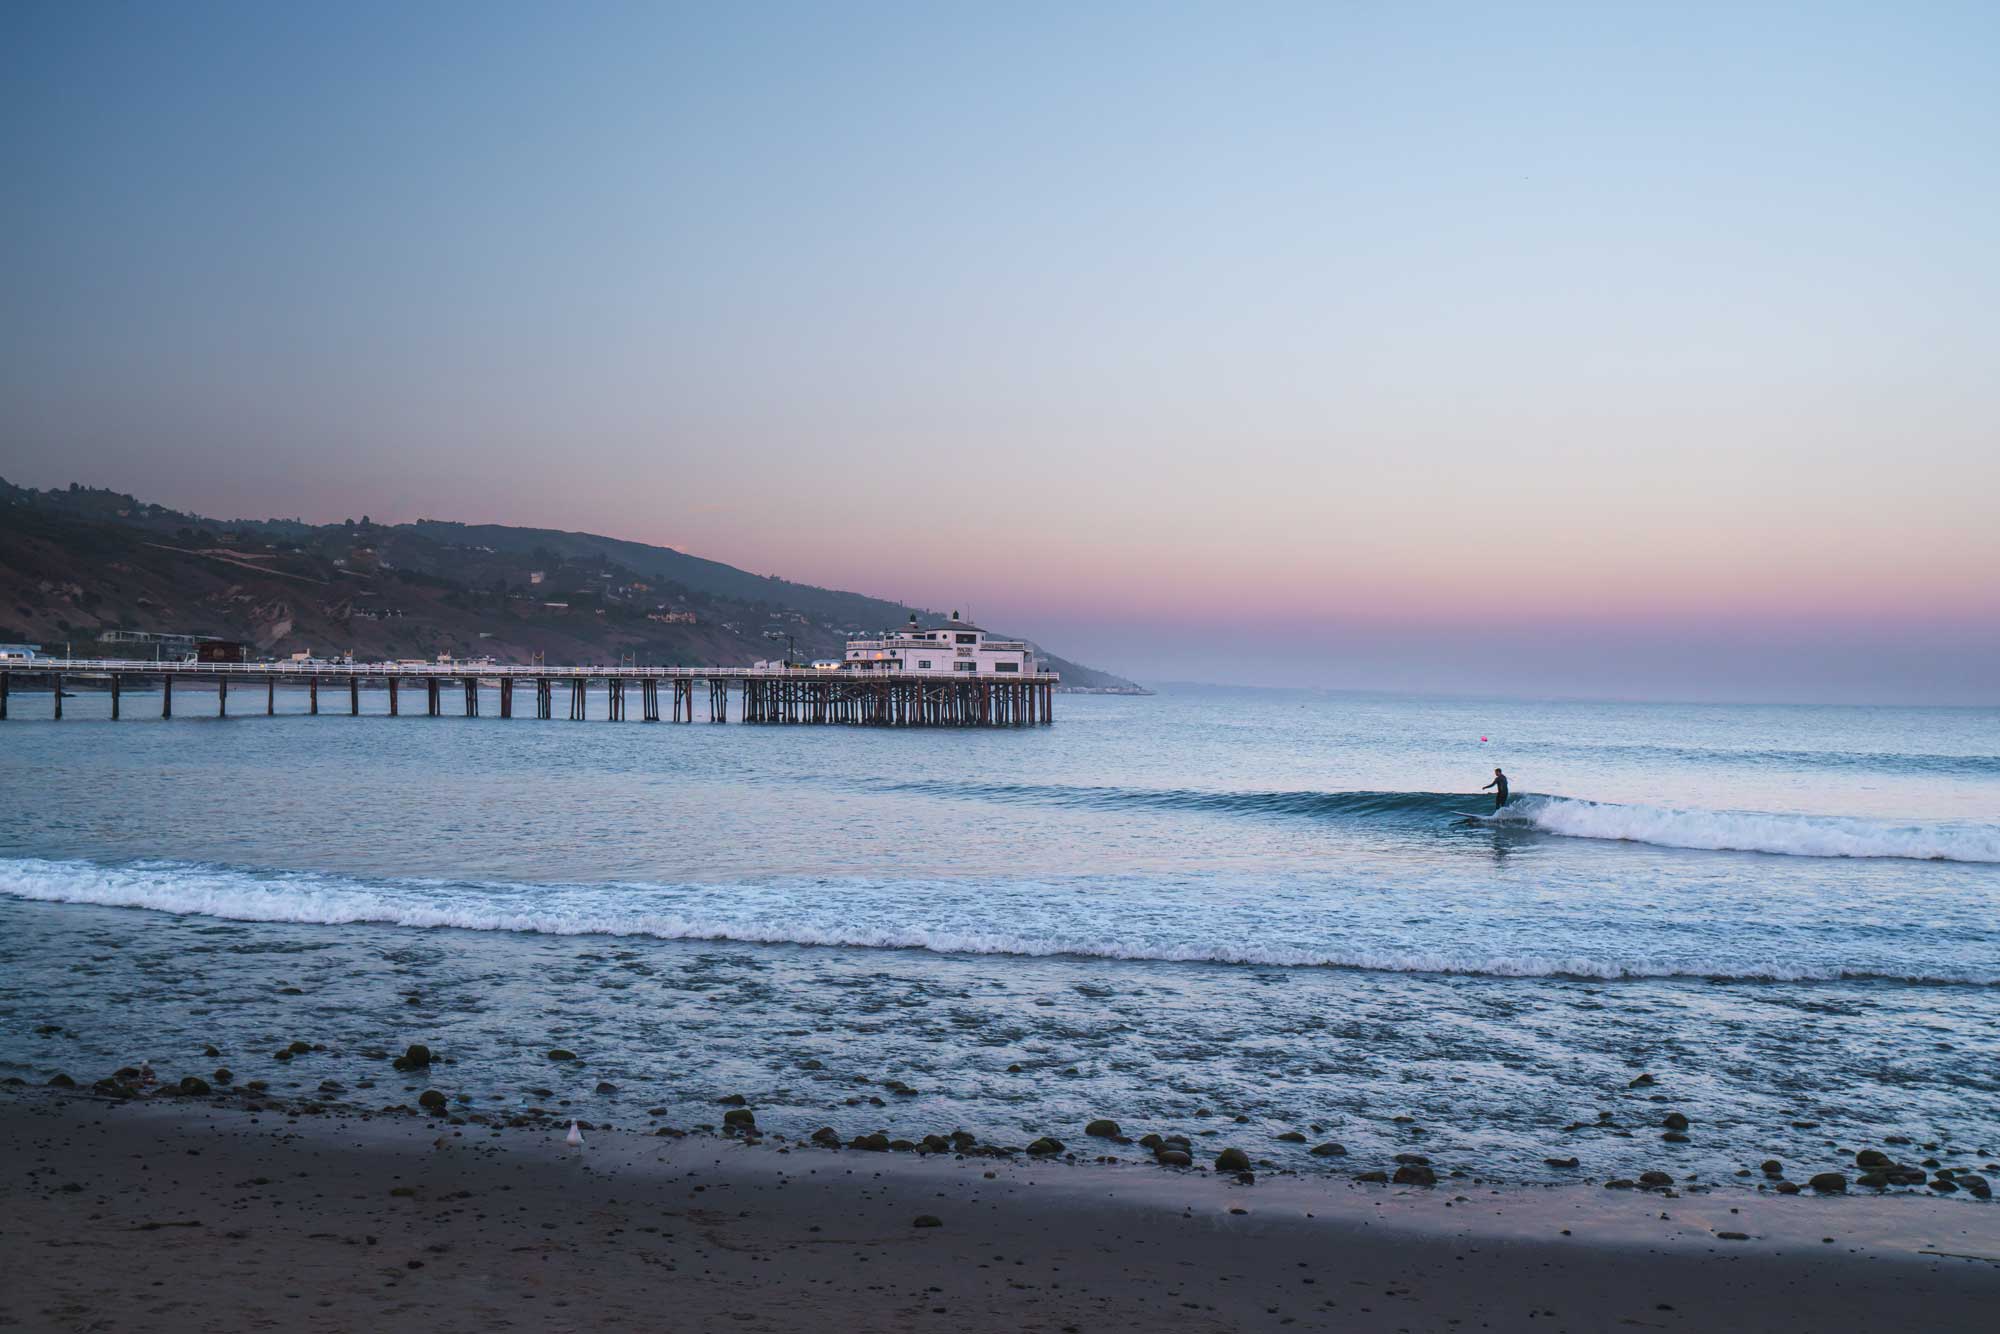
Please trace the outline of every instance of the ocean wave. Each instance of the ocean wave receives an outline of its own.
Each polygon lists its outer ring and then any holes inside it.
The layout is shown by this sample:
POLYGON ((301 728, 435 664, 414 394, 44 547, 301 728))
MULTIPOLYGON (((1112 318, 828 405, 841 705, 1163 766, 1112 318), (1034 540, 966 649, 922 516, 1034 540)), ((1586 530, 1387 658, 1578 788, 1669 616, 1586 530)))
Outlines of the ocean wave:
POLYGON ((1271 815, 1366 817, 1397 819, 1449 816, 1483 800, 1478 795, 1385 791, 1365 791, 1154 789, 1104 786, 941 781, 882 783, 877 791, 1001 802, 1103 808, 1152 809, 1271 815))
POLYGON ((1504 810, 1495 823, 1523 824, 1540 831, 1570 837, 1632 842, 1696 850, 1735 851, 1822 858, 1868 858, 2000 863, 2000 830, 1989 826, 1899 824, 1845 817, 1725 811, 1595 802, 1582 799, 1529 795, 1504 810))
POLYGON ((1481 794, 1373 791, 1242 791, 952 782, 912 782, 883 785, 882 790, 952 798, 1053 805, 1362 820, 1409 827, 1445 828, 1469 815, 1480 816, 1487 827, 1694 850, 1751 852, 1785 856, 1927 860, 2000 864, 2000 827, 1963 824, 1899 824, 1855 817, 1727 811, 1601 802, 1555 795, 1523 794, 1496 816, 1485 816, 1481 794))
POLYGON ((1270 943, 1162 942, 1103 931, 1007 930, 900 923, 881 926, 810 919, 802 910, 774 918, 694 911, 659 911, 645 906, 646 893, 699 894, 725 906, 740 886, 503 884, 425 879, 369 881, 318 872, 255 872, 200 863, 150 861, 108 866, 84 861, 22 859, 0 862, 0 894, 26 900, 137 909, 250 923, 326 926, 362 925, 564 936, 646 937, 663 940, 919 951, 941 954, 1100 958, 1125 961, 1525 978, 1543 977, 1601 980, 1680 979, 1743 982, 1883 981, 1936 985, 2000 986, 2000 971, 1960 969, 1906 972, 1786 963, 1754 966, 1699 960, 1608 960, 1577 956, 1496 955, 1423 949, 1307 947, 1270 943), (607 892, 629 892, 638 901, 628 907, 604 902, 607 892))

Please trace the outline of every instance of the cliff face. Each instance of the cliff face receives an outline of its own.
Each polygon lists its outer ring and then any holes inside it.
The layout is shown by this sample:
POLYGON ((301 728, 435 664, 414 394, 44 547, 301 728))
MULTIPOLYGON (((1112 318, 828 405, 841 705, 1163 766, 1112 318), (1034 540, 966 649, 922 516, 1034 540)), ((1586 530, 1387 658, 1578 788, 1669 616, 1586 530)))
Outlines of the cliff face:
MULTIPOLYGON (((119 493, 86 489, 37 491, 0 482, 0 638, 95 652, 105 631, 131 630, 207 635, 246 641, 260 654, 352 652, 363 659, 491 655, 502 661, 617 662, 621 656, 649 664, 726 665, 782 656, 790 645, 803 658, 838 657, 848 636, 902 624, 913 609, 885 600, 766 577, 673 550, 591 534, 426 520, 391 526, 362 521, 316 526, 289 519, 223 522, 165 509, 119 493)), ((1069 686, 1116 689, 1130 682, 1044 654, 1069 686)))

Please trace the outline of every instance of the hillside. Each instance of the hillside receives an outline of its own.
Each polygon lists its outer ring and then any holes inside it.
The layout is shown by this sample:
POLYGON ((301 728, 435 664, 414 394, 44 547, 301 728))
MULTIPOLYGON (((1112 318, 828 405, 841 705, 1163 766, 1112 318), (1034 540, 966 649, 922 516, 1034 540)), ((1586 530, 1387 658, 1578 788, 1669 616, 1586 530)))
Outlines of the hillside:
MULTIPOLYGON (((322 526, 284 519, 221 521, 166 509, 118 492, 77 487, 41 491, 0 482, 0 640, 71 646, 78 655, 99 651, 105 632, 146 631, 243 639, 257 655, 352 653, 363 659, 491 655, 500 661, 614 662, 623 657, 644 664, 733 665, 784 655, 789 642, 801 658, 838 656, 847 637, 938 614, 867 596, 766 577, 675 550, 591 534, 431 520, 384 526, 364 519, 322 526)), ((1130 689, 1131 682, 1043 653, 1068 687, 1130 689)))

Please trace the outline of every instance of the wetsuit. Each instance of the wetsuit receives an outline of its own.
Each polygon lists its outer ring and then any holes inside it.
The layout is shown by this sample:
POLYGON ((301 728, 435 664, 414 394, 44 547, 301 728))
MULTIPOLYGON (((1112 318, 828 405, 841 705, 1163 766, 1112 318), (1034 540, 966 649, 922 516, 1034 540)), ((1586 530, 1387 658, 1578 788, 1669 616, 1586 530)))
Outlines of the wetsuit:
POLYGON ((1482 790, 1489 788, 1495 789, 1494 808, 1496 812, 1505 806, 1509 799, 1509 789, 1508 782, 1504 774, 1496 773, 1494 780, 1483 786, 1482 790))

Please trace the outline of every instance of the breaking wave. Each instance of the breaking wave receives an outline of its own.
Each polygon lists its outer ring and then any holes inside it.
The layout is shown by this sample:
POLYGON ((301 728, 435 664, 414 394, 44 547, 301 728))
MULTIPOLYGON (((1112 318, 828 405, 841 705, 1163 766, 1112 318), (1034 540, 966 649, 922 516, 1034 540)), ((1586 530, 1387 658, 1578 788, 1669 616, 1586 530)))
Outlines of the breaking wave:
MULTIPOLYGON (((2000 827, 1986 825, 1897 823, 1849 817, 1726 811, 1601 802, 1552 795, 1524 794, 1497 816, 1482 818, 1485 827, 1694 850, 1731 851, 1805 857, 1906 859, 2000 864, 2000 827)), ((1069 806, 1196 811, 1229 814, 1332 818, 1437 828, 1482 812, 1482 795, 1416 792, 1224 791, 989 783, 924 782, 884 785, 884 790, 963 799, 1069 806)))
POLYGON ((827 886, 800 887, 798 907, 779 913, 728 911, 743 886, 555 885, 411 879, 368 880, 310 872, 255 872, 201 863, 148 861, 109 866, 83 861, 24 859, 0 862, 0 894, 26 900, 137 909, 250 923, 381 926, 565 936, 583 935, 1032 957, 1087 957, 1135 961, 1526 978, 1540 977, 1618 980, 1674 978, 1753 982, 1876 980, 1939 985, 2000 986, 2000 968, 1904 972, 1775 962, 1756 966, 1698 959, 1652 960, 1499 954, 1415 948, 1302 946, 1274 943, 1158 940, 1139 931, 1124 937, 1113 924, 992 929, 981 925, 871 924, 813 916, 807 899, 827 886), (685 911, 660 909, 656 900, 665 896, 702 899, 685 911))
POLYGON ((1902 824, 1843 817, 1740 812, 1603 803, 1571 798, 1530 796, 1503 812, 1498 824, 1521 823, 1541 831, 1571 837, 1636 842, 1685 849, 1739 851, 1820 858, 1884 858, 2000 864, 2000 829, 1991 826, 1902 824))

